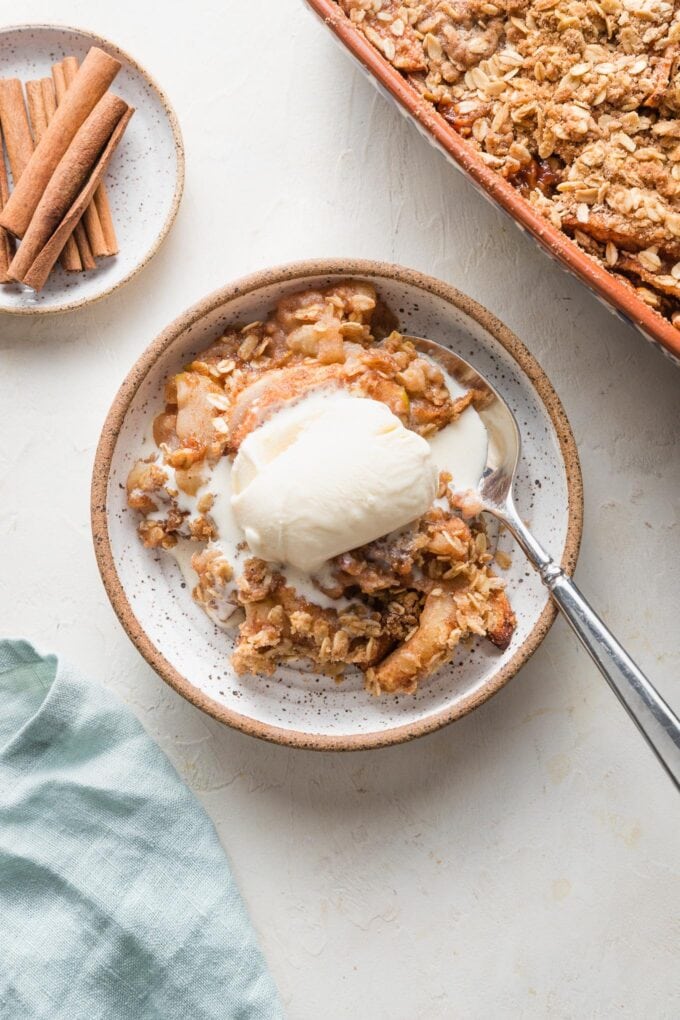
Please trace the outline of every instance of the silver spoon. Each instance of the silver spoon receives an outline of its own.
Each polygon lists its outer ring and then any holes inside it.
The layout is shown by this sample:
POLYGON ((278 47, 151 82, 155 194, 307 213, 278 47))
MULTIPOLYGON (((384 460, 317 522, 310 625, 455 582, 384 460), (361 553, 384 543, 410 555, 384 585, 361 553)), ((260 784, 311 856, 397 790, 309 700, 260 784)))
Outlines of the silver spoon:
POLYGON ((467 389, 474 388, 485 393, 478 411, 488 433, 487 463, 478 490, 484 509, 500 520, 510 531, 540 576, 555 602, 620 701, 645 738, 676 786, 680 791, 680 721, 590 606, 573 582, 542 547, 519 516, 513 500, 513 484, 521 449, 521 436, 515 417, 501 396, 469 363, 438 343, 417 337, 406 337, 419 350, 437 362, 467 389))

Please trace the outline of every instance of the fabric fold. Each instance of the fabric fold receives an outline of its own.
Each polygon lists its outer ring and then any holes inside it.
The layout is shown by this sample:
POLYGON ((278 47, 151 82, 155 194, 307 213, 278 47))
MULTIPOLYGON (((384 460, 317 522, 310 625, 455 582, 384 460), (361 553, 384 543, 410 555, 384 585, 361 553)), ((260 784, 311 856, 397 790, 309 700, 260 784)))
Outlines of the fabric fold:
POLYGON ((0 1018, 142 1020, 152 1018, 274 1020, 284 1016, 212 822, 166 758, 132 714, 111 692, 88 682, 54 656, 40 656, 29 643, 0 641, 0 900, 4 932, 0 942, 0 1018))

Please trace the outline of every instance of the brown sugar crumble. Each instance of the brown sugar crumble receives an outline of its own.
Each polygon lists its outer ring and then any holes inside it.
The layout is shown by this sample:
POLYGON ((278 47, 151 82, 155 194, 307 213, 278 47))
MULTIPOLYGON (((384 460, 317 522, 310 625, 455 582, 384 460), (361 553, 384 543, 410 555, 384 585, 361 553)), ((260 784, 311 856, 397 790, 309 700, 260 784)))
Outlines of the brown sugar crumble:
POLYGON ((268 320, 229 330, 165 384, 165 409, 154 419, 153 434, 157 450, 134 464, 127 479, 128 505, 142 515, 137 532, 146 547, 171 551, 181 542, 196 543, 191 564, 197 578, 192 597, 220 627, 237 624, 233 663, 237 672, 270 676, 279 664, 307 659, 316 671, 340 678, 348 666, 360 668, 371 693, 414 692, 419 683, 452 658, 461 642, 483 635, 500 649, 508 647, 516 621, 500 578, 494 573, 483 522, 450 488, 451 475, 441 472, 436 504, 409 527, 329 560, 322 579, 312 577, 319 599, 297 591, 277 565, 251 555, 243 541, 243 559, 231 562, 212 514, 217 491, 210 492, 212 472, 223 457, 233 459, 245 437, 285 403, 329 384, 385 403, 406 427, 429 437, 452 422, 474 401, 477 390, 452 399, 440 368, 420 356, 413 345, 392 328, 395 322, 369 283, 348 281, 322 290, 308 290, 283 299, 268 320))
POLYGON ((680 100, 680 6, 663 0, 386 0, 337 0, 340 8, 375 47, 431 103, 492 169, 507 179, 548 220, 639 295, 642 300, 680 328, 680 100))

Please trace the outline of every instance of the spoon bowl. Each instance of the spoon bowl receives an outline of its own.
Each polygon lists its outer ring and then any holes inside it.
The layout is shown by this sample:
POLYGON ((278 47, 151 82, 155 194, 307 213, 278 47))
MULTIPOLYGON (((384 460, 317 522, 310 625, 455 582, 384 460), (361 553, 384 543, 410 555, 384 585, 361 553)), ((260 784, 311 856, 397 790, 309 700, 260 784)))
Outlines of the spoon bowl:
POLYGON ((433 341, 419 337, 407 336, 417 349, 439 365, 466 390, 474 389, 478 395, 474 405, 486 429, 488 441, 487 460, 479 488, 479 494, 487 511, 494 513, 501 512, 512 497, 512 487, 521 452, 521 434, 514 414, 495 388, 466 361, 452 351, 433 341))

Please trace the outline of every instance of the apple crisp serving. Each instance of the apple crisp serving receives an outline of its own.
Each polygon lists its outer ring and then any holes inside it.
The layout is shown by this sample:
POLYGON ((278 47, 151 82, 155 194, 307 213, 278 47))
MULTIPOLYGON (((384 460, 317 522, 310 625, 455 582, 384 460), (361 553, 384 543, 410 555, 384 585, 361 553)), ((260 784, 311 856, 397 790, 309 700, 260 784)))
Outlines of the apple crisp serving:
POLYGON ((134 464, 127 481, 128 506, 141 514, 138 532, 145 546, 177 554, 178 548, 192 549, 193 597, 217 625, 235 630, 233 664, 238 673, 269 675, 283 662, 307 659, 316 671, 340 678, 348 665, 360 668, 370 692, 411 692, 435 669, 452 658, 461 641, 484 635, 501 650, 508 646, 516 623, 501 581, 492 570, 492 556, 481 518, 470 517, 469 494, 454 491, 449 474, 441 471, 433 505, 417 520, 375 541, 333 557, 305 583, 285 566, 252 555, 243 532, 235 536, 225 504, 225 475, 248 436, 287 406, 297 405, 304 396, 332 388, 385 404, 405 428, 426 439, 457 420, 481 396, 473 390, 454 397, 441 370, 392 328, 395 323, 369 283, 351 281, 321 290, 308 290, 283 299, 269 319, 229 330, 166 383, 165 407, 153 423, 154 450, 134 464))
POLYGON ((393 66, 398 69, 480 155, 483 161, 513 184, 539 212, 609 270, 636 290, 641 299, 680 327, 680 91, 680 9, 677 3, 651 0, 337 0, 341 9, 393 66))

